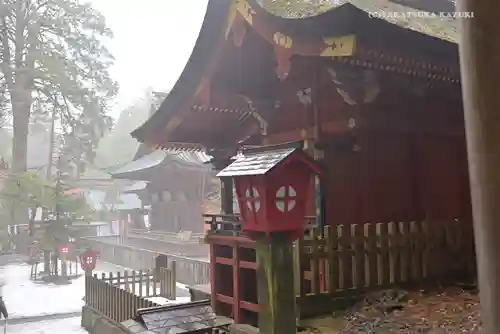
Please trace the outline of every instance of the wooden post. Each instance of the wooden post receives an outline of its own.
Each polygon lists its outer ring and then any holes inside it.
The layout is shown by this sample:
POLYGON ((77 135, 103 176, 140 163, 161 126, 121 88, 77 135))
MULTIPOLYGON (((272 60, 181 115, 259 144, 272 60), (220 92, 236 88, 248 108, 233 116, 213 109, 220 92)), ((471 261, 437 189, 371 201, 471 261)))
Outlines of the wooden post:
MULTIPOLYGON (((234 214, 233 205, 233 178, 229 177, 224 177, 226 178, 221 178, 221 214, 234 214)), ((223 169, 231 163, 232 150, 215 150, 211 150, 208 154, 214 157, 211 162, 215 169, 215 170, 219 171, 223 169)))
POLYGON ((293 274, 293 247, 291 235, 288 233, 276 233, 271 235, 269 240, 264 234, 256 239, 258 301, 261 308, 259 315, 259 332, 267 334, 292 334, 297 333, 296 312, 296 303, 293 274))
POLYGON ((481 317, 484 324, 484 333, 500 333, 500 262, 498 256, 500 249, 500 209, 498 202, 500 195, 500 110, 500 95, 497 90, 500 85, 500 59, 498 55, 500 40, 497 36, 500 31, 500 21, 498 15, 500 11, 500 2, 495 0, 460 0, 458 4, 458 11, 473 13, 474 18, 461 20, 462 28, 460 49, 462 84, 464 103, 469 169, 473 214, 480 298, 482 309, 481 317))
POLYGON ((232 214, 234 213, 233 206, 233 180, 230 176, 225 178, 221 178, 221 210, 223 214, 232 214))

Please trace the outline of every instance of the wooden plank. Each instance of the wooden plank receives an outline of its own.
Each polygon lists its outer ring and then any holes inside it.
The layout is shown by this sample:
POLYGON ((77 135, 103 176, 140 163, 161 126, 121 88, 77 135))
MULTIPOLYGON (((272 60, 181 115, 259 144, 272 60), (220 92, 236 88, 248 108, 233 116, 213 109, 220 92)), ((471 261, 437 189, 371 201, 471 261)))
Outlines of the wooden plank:
MULTIPOLYGON (((127 279, 125 281, 125 288, 128 292, 129 290, 129 283, 127 279)), ((128 272, 126 269, 124 272, 124 277, 129 277, 128 272)))
POLYGON ((397 223, 393 222, 390 222, 386 225, 388 226, 389 248, 389 256, 390 284, 396 284, 400 283, 400 241, 401 235, 400 235, 397 223))
POLYGON ((389 249, 389 240, 388 225, 385 223, 377 223, 376 228, 377 226, 377 233, 379 241, 379 260, 378 258, 379 280, 381 287, 390 286, 390 272, 389 249))
POLYGON ((304 236, 303 236, 297 240, 296 244, 299 264, 298 263, 299 269, 299 296, 302 296, 306 294, 305 280, 304 265, 305 259, 304 252, 305 254, 304 247, 304 236))
MULTIPOLYGON (((301 279, 301 274, 302 274, 300 266, 300 253, 299 246, 298 242, 295 242, 293 246, 293 261, 294 283, 294 290, 296 295, 299 296, 301 295, 300 283, 301 279)), ((245 268, 247 267, 243 265, 245 261, 240 261, 240 266, 241 268, 245 268)))
POLYGON ((339 271, 339 279, 341 283, 341 289, 343 290, 352 289, 352 262, 350 230, 347 225, 337 225, 337 233, 339 237, 339 245, 338 252, 340 260, 339 271))
POLYGON ((400 282, 409 282, 412 280, 411 271, 411 249, 412 243, 411 239, 413 237, 410 232, 410 226, 409 222, 398 222, 401 240, 400 245, 400 282))
POLYGON ((327 267, 328 271, 328 280, 329 284, 328 289, 330 293, 335 293, 339 289, 338 274, 338 265, 339 267, 337 250, 338 246, 337 234, 336 233, 336 228, 331 226, 325 226, 325 235, 327 243, 328 265, 327 267))
POLYGON ((365 289, 365 254, 364 241, 365 241, 363 228, 362 224, 352 224, 350 230, 351 234, 351 238, 353 245, 354 251, 353 255, 354 269, 354 288, 359 289, 365 289))
MULTIPOLYGON (((239 280, 240 272, 239 266, 240 254, 236 244, 232 249, 233 254, 232 255, 233 261, 232 270, 233 292, 234 303, 233 304, 233 317, 236 323, 241 323, 241 315, 240 300, 241 302, 240 293, 241 291, 239 283, 240 283, 240 278, 239 280)), ((232 201, 231 204, 232 207, 232 201)))
MULTIPOLYGON (((134 271, 132 271, 132 281, 131 286, 132 284, 131 288, 132 288, 131 290, 132 294, 136 295, 136 272, 134 271)), ((141 291, 141 295, 142 293, 142 289, 140 289, 141 291)))
POLYGON ((442 247, 443 239, 443 229, 441 223, 437 221, 430 221, 427 226, 429 233, 426 238, 429 243, 429 255, 428 259, 429 271, 430 278, 434 280, 439 280, 441 275, 441 271, 440 264, 442 263, 441 258, 442 247))
POLYGON ((430 242, 429 238, 428 238, 430 234, 429 231, 428 222, 426 221, 422 221, 421 223, 420 221, 421 232, 422 234, 421 239, 422 243, 421 243, 422 265, 422 275, 424 279, 428 279, 430 276, 429 269, 430 263, 429 258, 431 254, 430 242))
POLYGON ((321 251, 319 248, 318 239, 322 238, 322 236, 316 228, 315 228, 311 230, 311 239, 312 243, 311 244, 312 248, 311 265, 311 292, 314 294, 320 294, 320 277, 319 254, 321 251))
POLYGON ((145 276, 143 277, 141 275, 141 279, 143 278, 144 280, 144 284, 146 288, 146 292, 145 296, 148 297, 153 297, 156 295, 156 291, 152 289, 151 280, 152 274, 149 269, 145 274, 145 276))
POLYGON ((171 300, 175 300, 176 298, 176 273, 177 263, 176 261, 172 261, 171 263, 171 267, 169 273, 169 280, 170 284, 169 284, 171 291, 170 289, 170 294, 171 300))
MULTIPOLYGON (((113 300, 114 302, 113 289, 114 287, 110 284, 106 284, 107 295, 106 296, 106 312, 110 318, 114 319, 113 316, 113 311, 114 305, 113 300)), ((109 272, 109 279, 112 280, 113 278, 113 273, 111 272, 109 272)))
POLYGON ((159 282, 155 279, 154 275, 154 271, 152 270, 151 269, 152 277, 153 277, 152 282, 153 296, 157 296, 158 294, 158 288, 159 288, 157 284, 159 282))
POLYGON ((379 286, 378 269, 378 253, 377 240, 376 225, 372 223, 364 224, 367 251, 366 256, 368 277, 367 278, 367 287, 372 288, 379 286))
POLYGON ((415 221, 410 222, 410 229, 412 237, 410 242, 412 246, 411 249, 411 257, 410 261, 411 265, 411 275, 412 279, 416 282, 421 282, 423 277, 422 268, 422 240, 421 225, 415 221))

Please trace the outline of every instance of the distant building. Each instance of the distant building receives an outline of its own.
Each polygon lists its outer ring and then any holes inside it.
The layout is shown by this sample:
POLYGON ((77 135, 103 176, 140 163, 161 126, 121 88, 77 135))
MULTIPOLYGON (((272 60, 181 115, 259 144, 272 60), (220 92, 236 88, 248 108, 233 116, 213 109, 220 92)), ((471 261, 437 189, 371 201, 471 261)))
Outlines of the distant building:
POLYGON ((204 153, 196 152, 155 151, 145 154, 144 150, 139 150, 137 158, 128 164, 110 173, 113 178, 143 181, 135 184, 135 188, 130 188, 126 192, 138 194, 144 206, 150 206, 149 221, 151 230, 158 230, 175 233, 183 231, 190 231, 195 233, 203 231, 203 199, 211 178, 211 166, 205 163, 210 159, 204 153))

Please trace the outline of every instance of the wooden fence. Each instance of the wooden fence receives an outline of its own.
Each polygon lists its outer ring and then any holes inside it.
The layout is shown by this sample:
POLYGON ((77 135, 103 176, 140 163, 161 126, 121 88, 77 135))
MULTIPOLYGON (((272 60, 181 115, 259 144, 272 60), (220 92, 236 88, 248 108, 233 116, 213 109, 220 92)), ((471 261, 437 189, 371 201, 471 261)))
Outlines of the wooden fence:
POLYGON ((188 285, 210 284, 210 263, 208 259, 195 259, 181 256, 167 255, 167 260, 170 267, 170 263, 175 262, 177 270, 176 272, 177 276, 176 277, 178 282, 188 285))
POLYGON ((299 259, 296 270, 296 287, 298 294, 300 309, 309 312, 314 312, 315 306, 332 307, 331 303, 319 303, 318 298, 326 301, 351 294, 361 294, 371 290, 378 290, 396 286, 403 286, 445 282, 475 276, 475 257, 473 243, 472 226, 456 221, 449 222, 391 222, 387 223, 342 225, 331 227, 327 226, 323 230, 315 229, 298 241, 296 255, 299 259))
POLYGON ((113 286, 119 287, 141 297, 162 297, 171 300, 176 300, 176 275, 175 262, 171 262, 170 268, 159 268, 159 270, 135 271, 128 271, 113 273, 101 273, 101 280, 113 286))
POLYGON ((157 306, 161 306, 143 297, 138 296, 115 285, 110 284, 94 275, 94 276, 85 276, 85 301, 86 305, 94 309, 115 322, 119 323, 134 317, 138 309, 157 306))
POLYGON ((177 233, 173 233, 157 231, 151 231, 134 229, 127 231, 127 235, 123 239, 123 244, 144 249, 148 249, 159 252, 190 257, 207 257, 209 253, 209 247, 203 244, 199 241, 202 240, 204 235, 199 233, 192 233, 188 231, 177 233))
MULTIPOLYGON (((344 298, 360 297, 367 292, 394 287, 410 287, 424 284, 455 283, 459 280, 467 280, 475 277, 475 260, 472 224, 453 220, 437 222, 396 222, 353 224, 330 226, 324 228, 312 227, 294 245, 294 273, 297 296, 298 308, 302 317, 312 316, 327 313, 336 307, 335 303, 344 298)), ((234 296, 234 291, 240 290, 224 283, 215 285, 212 297, 220 307, 216 311, 226 316, 241 315, 237 322, 247 323, 248 319, 256 319, 254 315, 249 317, 249 313, 257 313, 259 309, 257 293, 255 244, 241 233, 241 223, 237 217, 218 216, 209 218, 206 223, 212 225, 206 240, 213 246, 212 259, 213 277, 221 281, 235 277, 234 285, 245 287, 245 294, 234 296)))
MULTIPOLYGON (((103 239, 91 238, 80 238, 79 242, 83 246, 89 247, 97 251, 101 260, 107 262, 138 270, 147 270, 155 267, 157 257, 160 253, 149 250, 108 242, 103 239)), ((176 263, 176 281, 186 285, 209 284, 210 280, 210 264, 208 259, 201 259, 169 254, 162 254, 166 256, 169 267, 173 261, 176 263)))

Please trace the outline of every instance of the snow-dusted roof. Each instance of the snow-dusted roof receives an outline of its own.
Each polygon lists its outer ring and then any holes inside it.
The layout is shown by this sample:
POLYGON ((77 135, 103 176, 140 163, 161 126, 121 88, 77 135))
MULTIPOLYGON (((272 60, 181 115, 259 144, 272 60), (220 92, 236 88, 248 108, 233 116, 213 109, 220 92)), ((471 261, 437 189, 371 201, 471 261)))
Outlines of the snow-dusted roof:
POLYGON ((119 204, 116 205, 116 209, 119 210, 129 210, 138 209, 142 208, 142 203, 137 194, 129 193, 131 194, 123 194, 119 196, 119 204))
POLYGON ((164 162, 167 163, 172 162, 187 166, 194 166, 205 167, 206 163, 210 161, 211 157, 202 152, 173 151, 167 150, 156 150, 133 161, 115 170, 110 172, 113 176, 117 176, 121 174, 130 173, 154 167, 159 165, 164 162))

